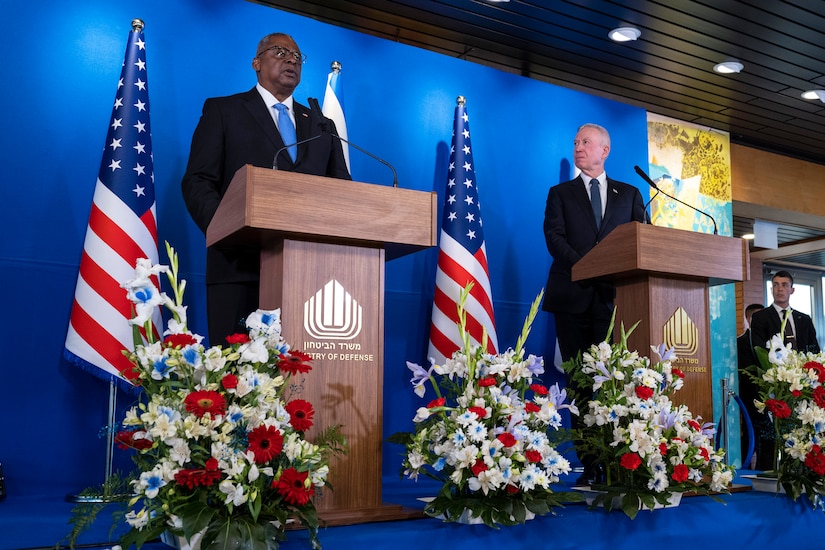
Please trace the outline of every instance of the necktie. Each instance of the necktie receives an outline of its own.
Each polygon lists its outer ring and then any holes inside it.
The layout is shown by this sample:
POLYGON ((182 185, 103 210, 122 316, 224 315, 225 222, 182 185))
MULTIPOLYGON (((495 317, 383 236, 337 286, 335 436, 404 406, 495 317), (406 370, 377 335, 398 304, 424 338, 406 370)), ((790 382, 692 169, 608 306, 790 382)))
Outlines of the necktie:
POLYGON ((785 321, 785 326, 784 335, 783 339, 785 344, 791 343, 793 348, 796 349, 795 341, 795 337, 792 323, 790 318, 791 316, 789 310, 783 309, 781 313, 782 313, 782 320, 785 321))
POLYGON ((596 179, 591 179, 590 186, 590 195, 591 203, 596 223, 597 230, 600 227, 602 216, 602 212, 601 195, 599 187, 599 181, 596 179))
POLYGON ((297 145, 293 145, 297 141, 295 127, 289 115, 287 106, 281 103, 279 103, 274 106, 278 112, 278 124, 280 133, 285 146, 291 145, 293 146, 288 147, 288 152, 293 162, 296 160, 297 152, 297 145))

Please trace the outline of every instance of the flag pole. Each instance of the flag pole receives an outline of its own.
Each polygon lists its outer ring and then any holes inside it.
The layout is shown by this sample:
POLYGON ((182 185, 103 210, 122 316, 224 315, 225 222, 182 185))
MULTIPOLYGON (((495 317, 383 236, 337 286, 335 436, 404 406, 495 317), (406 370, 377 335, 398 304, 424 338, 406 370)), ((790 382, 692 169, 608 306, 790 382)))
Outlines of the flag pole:
MULTIPOLYGON (((105 227, 111 213, 118 213, 117 230, 95 237, 114 250, 120 247, 127 249, 136 248, 157 262, 157 247, 153 165, 151 154, 151 135, 148 116, 148 91, 145 58, 138 53, 145 50, 142 34, 145 24, 140 18, 131 20, 131 29, 112 116, 113 121, 107 137, 108 145, 101 163, 87 235, 95 232, 94 225, 105 227), (122 88, 125 80, 135 84, 122 88), (123 147, 128 143, 135 143, 135 147, 123 147), (136 167, 124 170, 127 163, 136 167), (125 238, 110 238, 122 234, 125 238), (135 119, 124 123, 129 116, 135 119)), ((121 487, 113 487, 113 472, 117 401, 117 384, 128 362, 119 352, 113 352, 114 360, 96 348, 94 342, 100 341, 101 335, 125 341, 122 335, 131 333, 127 319, 117 315, 109 316, 94 311, 92 302, 78 301, 76 292, 76 303, 73 307, 65 354, 69 360, 86 368, 96 367, 105 372, 109 382, 109 389, 104 480, 101 491, 87 490, 66 497, 67 501, 78 503, 106 503, 130 499, 132 495, 116 493, 121 487), (98 361, 103 354, 103 362, 98 361)), ((91 282, 84 279, 83 270, 84 263, 94 264, 85 242, 78 284, 91 289, 90 295, 101 291, 96 285, 103 287, 112 279, 118 280, 118 271, 110 266, 102 266, 108 277, 103 277, 91 282)))

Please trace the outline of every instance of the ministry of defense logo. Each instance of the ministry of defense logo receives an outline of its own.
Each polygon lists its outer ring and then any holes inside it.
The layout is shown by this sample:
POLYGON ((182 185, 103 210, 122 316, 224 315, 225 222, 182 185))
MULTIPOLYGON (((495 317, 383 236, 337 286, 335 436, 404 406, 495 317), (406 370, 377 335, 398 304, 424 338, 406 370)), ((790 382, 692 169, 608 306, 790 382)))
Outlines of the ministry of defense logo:
POLYGON ((683 308, 680 306, 663 327, 663 340, 667 348, 673 347, 677 357, 682 357, 694 355, 697 351, 698 347, 698 329, 683 308))
POLYGON ((304 303, 304 328, 308 335, 315 339, 322 340, 352 340, 360 333, 362 326, 362 308, 343 287, 339 282, 333 279, 326 284, 304 303))

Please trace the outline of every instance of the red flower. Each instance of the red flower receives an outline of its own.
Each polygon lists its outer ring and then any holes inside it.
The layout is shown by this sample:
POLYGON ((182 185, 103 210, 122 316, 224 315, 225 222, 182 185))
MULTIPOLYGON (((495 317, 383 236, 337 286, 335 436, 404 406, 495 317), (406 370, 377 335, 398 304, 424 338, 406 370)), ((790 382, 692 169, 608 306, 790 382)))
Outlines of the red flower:
POLYGON ((120 448, 125 450, 128 449, 144 450, 152 447, 153 443, 152 441, 144 438, 135 439, 135 435, 139 433, 144 435, 145 431, 138 431, 124 430, 118 432, 115 436, 115 442, 118 446, 120 448))
POLYGON ((821 383, 825 383, 825 366, 818 362, 811 361, 804 364, 805 368, 815 371, 819 382, 821 383))
POLYGON ((253 452, 256 463, 261 464, 265 463, 273 459, 279 455, 283 448, 283 437, 280 431, 274 427, 262 425, 251 431, 248 435, 248 450, 253 452))
POLYGON ((636 470, 640 466, 642 461, 638 454, 632 452, 623 454, 620 459, 620 465, 626 469, 631 470, 636 470))
POLYGON ((541 462, 542 458, 541 454, 539 451, 532 449, 525 451, 525 456, 528 461, 532 463, 537 463, 541 462))
POLYGON ((695 420, 691 419, 687 421, 687 424, 693 429, 697 431, 701 431, 701 425, 695 420))
POLYGON ((642 399, 648 399, 652 397, 654 392, 653 389, 646 386, 638 386, 635 388, 635 392, 638 397, 642 399))
POLYGON ((478 380, 478 386, 481 387, 488 387, 496 385, 496 381, 495 377, 491 376, 483 378, 482 378, 478 380))
POLYGON ((682 379, 686 378, 684 372, 677 368, 672 368, 671 371, 672 375, 682 379))
POLYGON ((543 396, 548 395, 549 391, 548 390, 544 385, 538 384, 532 384, 528 387, 534 391, 536 395, 538 395, 543 396))
POLYGON ((210 457, 206 462, 203 469, 182 469, 175 474, 175 480, 178 485, 185 487, 191 490, 198 486, 210 486, 217 482, 221 477, 221 473, 218 469, 219 463, 214 457, 210 457))
POLYGON ((236 375, 232 374, 226 374, 221 380, 221 385, 227 390, 236 388, 238 384, 238 380, 236 375))
POLYGON ((306 373, 310 371, 312 367, 309 364, 312 358, 308 355, 299 351, 291 351, 286 354, 281 354, 280 357, 279 368, 282 370, 294 375, 298 373, 306 373))
POLYGON ((429 404, 428 402, 427 408, 432 408, 441 407, 445 405, 446 401, 447 400, 443 397, 432 400, 429 404))
POLYGON ((190 334, 169 334, 163 341, 163 345, 170 348, 182 348, 188 345, 192 345, 197 344, 197 340, 190 334))
POLYGON ((684 464, 677 464, 674 468, 672 479, 678 483, 685 482, 688 478, 689 472, 689 468, 684 464))
POLYGON ((480 419, 484 418, 488 415, 487 414, 485 409, 481 407, 477 407, 473 406, 468 408, 468 411, 475 413, 478 417, 480 419))
POLYGON ((308 430, 312 427, 313 423, 314 410, 312 406, 307 400, 295 399, 286 404, 285 409, 290 415, 290 423, 295 430, 302 432, 308 430))
POLYGON ((516 438, 512 434, 508 432, 503 433, 498 435, 497 438, 503 445, 504 447, 508 448, 514 446, 517 442, 516 438))
POLYGON ((272 485, 287 503, 298 506, 306 505, 314 494, 314 487, 310 484, 307 488, 306 483, 308 476, 308 472, 300 472, 291 467, 284 470, 281 476, 277 481, 273 481, 272 485))
POLYGON ((825 408, 825 386, 819 386, 813 390, 812 396, 817 406, 821 408, 825 408))
POLYGON ((508 484, 505 488, 506 492, 509 494, 516 494, 519 492, 519 488, 515 485, 511 484, 508 484))
POLYGON ((223 396, 219 393, 215 391, 195 391, 188 394, 184 400, 184 404, 187 411, 200 417, 208 413, 213 417, 222 416, 226 410, 226 402, 223 396))
POLYGON ((474 475, 477 476, 482 472, 487 471, 488 468, 482 459, 477 459, 475 463, 472 465, 471 469, 474 475))
POLYGON ((792 392, 791 392, 794 397, 800 397, 802 394, 803 393, 799 390, 792 390, 792 392))
POLYGON ((247 334, 240 333, 236 333, 226 337, 226 341, 231 345, 238 344, 243 344, 247 343, 251 341, 247 334))
POLYGON ((703 447, 699 449, 699 453, 705 461, 707 463, 710 459, 709 451, 705 448, 703 447))
POLYGON ((668 449, 667 444, 666 442, 661 442, 659 446, 660 454, 663 456, 665 456, 667 452, 668 449))
POLYGON ((778 418, 789 418, 791 415, 791 410, 787 403, 781 400, 769 399, 764 402, 770 412, 778 418))
POLYGON ((526 403, 525 404, 525 411, 529 413, 536 413, 540 412, 541 408, 540 406, 532 402, 528 402, 526 403))
POLYGON ((804 464, 818 475, 821 476, 825 476, 825 456, 817 446, 816 446, 805 456, 804 464))

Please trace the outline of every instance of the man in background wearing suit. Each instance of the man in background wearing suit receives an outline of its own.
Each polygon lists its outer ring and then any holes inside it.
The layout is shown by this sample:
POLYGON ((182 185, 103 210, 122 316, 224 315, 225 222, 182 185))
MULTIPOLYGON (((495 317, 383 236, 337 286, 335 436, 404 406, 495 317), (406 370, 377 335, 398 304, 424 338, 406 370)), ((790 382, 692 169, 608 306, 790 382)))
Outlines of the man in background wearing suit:
POLYGON ((789 303, 790 297, 794 292, 792 275, 787 271, 782 270, 775 273, 772 277, 772 286, 773 304, 764 309, 754 313, 751 320, 751 335, 753 344, 770 350, 770 341, 773 336, 780 333, 783 320, 787 319, 785 324, 783 338, 786 343, 791 343, 793 349, 803 352, 819 353, 820 349, 812 320, 808 315, 791 309, 789 303))
MULTIPOLYGON (((261 39, 251 64, 257 75, 257 85, 249 91, 225 97, 206 99, 202 115, 193 135, 189 161, 182 182, 183 197, 190 215, 205 234, 219 204, 237 170, 247 164, 262 167, 344 179, 350 179, 339 140, 320 128, 324 125, 337 135, 332 121, 293 100, 293 92, 300 82, 304 58, 292 36, 275 32, 261 39), (287 147, 304 140, 311 140, 293 147, 287 147)), ((224 248, 213 246, 208 248, 206 261, 207 313, 210 343, 215 346, 224 343, 227 335, 246 331, 242 319, 258 308, 260 259, 258 249, 224 248)))
MULTIPOLYGON (((550 188, 546 205, 544 228, 547 247, 553 258, 546 287, 543 309, 553 313, 561 358, 564 362, 575 357, 591 345, 613 337, 607 334, 612 315, 616 288, 608 282, 574 282, 571 278, 572 267, 600 241, 619 225, 634 221, 645 222, 645 209, 640 192, 636 187, 608 178, 603 165, 610 152, 610 137, 606 129, 596 124, 585 124, 580 127, 574 140, 574 163, 581 173, 578 177, 550 188)), ((580 401, 590 400, 591 388, 579 388, 567 372, 567 387, 572 390, 580 401)), ((592 460, 580 456, 585 471, 579 483, 590 484, 594 479, 592 460)), ((573 416, 574 427, 584 427, 578 418, 573 416)))

